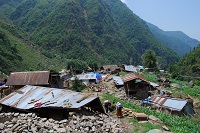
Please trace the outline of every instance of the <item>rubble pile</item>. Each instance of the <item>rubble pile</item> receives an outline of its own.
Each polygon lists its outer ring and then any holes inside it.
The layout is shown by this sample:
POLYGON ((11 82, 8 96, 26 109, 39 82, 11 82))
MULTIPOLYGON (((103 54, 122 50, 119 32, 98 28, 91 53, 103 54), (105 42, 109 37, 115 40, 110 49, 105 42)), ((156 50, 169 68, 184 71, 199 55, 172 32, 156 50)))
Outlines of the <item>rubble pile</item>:
POLYGON ((4 133, 13 132, 19 132, 23 133, 27 132, 38 133, 52 133, 64 133, 68 132, 85 133, 100 133, 104 132, 114 133, 118 133, 122 132, 122 130, 121 125, 119 120, 115 118, 112 118, 104 114, 100 114, 92 112, 87 112, 85 111, 81 113, 76 113, 74 112, 69 114, 69 119, 60 120, 60 121, 49 118, 50 119, 38 117, 35 113, 26 113, 28 114, 22 113, 0 113, 0 132, 4 133))
POLYGON ((115 90, 116 94, 115 92, 115 97, 116 97, 122 100, 128 100, 128 97, 127 97, 123 87, 122 88, 116 89, 115 90))

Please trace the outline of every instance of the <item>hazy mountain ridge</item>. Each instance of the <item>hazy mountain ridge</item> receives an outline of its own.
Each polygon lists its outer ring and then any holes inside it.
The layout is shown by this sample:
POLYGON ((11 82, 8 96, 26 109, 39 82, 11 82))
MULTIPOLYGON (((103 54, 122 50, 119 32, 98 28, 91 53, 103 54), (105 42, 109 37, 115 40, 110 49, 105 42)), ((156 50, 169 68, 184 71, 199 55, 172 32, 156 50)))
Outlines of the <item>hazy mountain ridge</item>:
POLYGON ((160 29, 156 26, 147 22, 146 24, 150 29, 152 33, 156 38, 157 39, 163 44, 175 51, 175 52, 181 56, 183 56, 192 50, 193 50, 194 47, 198 46, 200 43, 198 40, 194 39, 191 38, 184 33, 180 31, 164 31, 160 29))

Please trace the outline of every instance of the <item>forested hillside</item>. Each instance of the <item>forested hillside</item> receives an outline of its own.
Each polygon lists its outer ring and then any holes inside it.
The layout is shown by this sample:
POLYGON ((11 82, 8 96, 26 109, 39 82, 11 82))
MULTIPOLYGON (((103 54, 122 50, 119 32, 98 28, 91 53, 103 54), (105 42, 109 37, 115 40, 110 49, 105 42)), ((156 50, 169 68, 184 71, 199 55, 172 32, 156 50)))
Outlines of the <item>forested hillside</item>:
POLYGON ((147 22, 147 25, 150 29, 152 33, 155 37, 157 39, 163 44, 168 47, 175 51, 178 55, 183 56, 189 52, 200 43, 199 41, 191 38, 182 32, 180 31, 164 31, 160 29, 154 25, 151 24, 147 22))
POLYGON ((0 14, 0 60, 0 71, 6 72, 7 73, 10 71, 30 70, 34 68, 35 69, 43 69, 43 60, 39 54, 31 48, 31 47, 32 46, 27 44, 32 44, 24 38, 25 34, 17 27, 12 24, 12 22, 7 19, 4 15, 0 14))
MULTIPOLYGON (((159 58, 159 62, 163 68, 165 66, 172 62, 178 61, 179 58, 177 54, 170 49, 158 42, 151 33, 145 22, 135 15, 119 0, 68 0, 8 0, 6 1, 1 1, 0 4, 1 12, 8 17, 17 28, 19 26, 25 33, 21 36, 26 36, 27 40, 32 43, 31 47, 37 50, 42 55, 37 54, 39 60, 46 63, 41 64, 41 67, 54 69, 55 68, 63 68, 71 61, 75 60, 84 64, 96 63, 99 65, 129 63, 130 60, 133 60, 133 64, 137 65, 142 63, 142 56, 147 49, 151 49, 155 51, 156 54, 159 58)), ((10 36, 9 33, 5 32, 5 36, 10 36)), ((28 48, 30 45, 26 42, 25 42, 28 48)), ((13 41, 9 43, 13 45, 13 41)), ((7 64, 4 68, 8 68, 7 64)), ((7 60, 10 61, 9 57, 7 60)), ((35 64, 33 66, 35 69, 35 64)), ((17 52, 13 54, 19 53, 17 52)))
POLYGON ((172 68, 171 66, 171 71, 177 74, 177 75, 181 75, 186 76, 184 75, 196 76, 200 76, 200 43, 199 46, 198 46, 191 52, 187 54, 182 58, 180 62, 176 63, 172 68))

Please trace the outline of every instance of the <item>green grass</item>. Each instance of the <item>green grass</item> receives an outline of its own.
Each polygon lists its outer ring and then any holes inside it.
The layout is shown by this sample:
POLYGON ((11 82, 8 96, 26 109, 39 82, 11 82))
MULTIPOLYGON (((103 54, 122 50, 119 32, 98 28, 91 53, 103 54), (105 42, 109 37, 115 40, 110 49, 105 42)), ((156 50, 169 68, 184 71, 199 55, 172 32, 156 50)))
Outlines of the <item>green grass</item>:
POLYGON ((121 76, 123 76, 129 73, 127 72, 119 72, 120 77, 121 76))
MULTIPOLYGON (((175 133, 200 133, 200 122, 197 118, 196 120, 194 119, 183 117, 181 117, 173 115, 163 113, 159 113, 154 110, 151 110, 147 108, 140 106, 135 105, 133 102, 122 100, 119 99, 110 94, 104 94, 101 99, 102 101, 106 99, 110 100, 112 102, 120 102, 122 103, 124 107, 134 110, 135 112, 144 113, 148 115, 153 115, 155 116, 165 123, 170 130, 175 133)), ((144 132, 145 132, 150 129, 152 128, 150 127, 155 125, 143 124, 142 123, 142 127, 144 127, 144 132)), ((141 125, 138 122, 138 125, 136 125, 136 129, 134 130, 137 130, 138 127, 139 129, 141 125)), ((133 122, 135 125, 134 119, 133 122)), ((159 128, 159 125, 158 127, 155 128, 159 128)), ((136 131, 132 131, 135 132, 137 132, 136 131)))
POLYGON ((149 131, 149 130, 156 129, 161 129, 161 126, 156 124, 152 124, 148 122, 146 123, 138 123, 138 121, 136 119, 132 118, 129 119, 130 121, 135 127, 133 130, 133 131, 130 132, 134 133, 141 132, 145 133, 149 131))
POLYGON ((157 76, 155 74, 147 73, 142 73, 142 76, 146 78, 148 80, 152 82, 157 82, 157 76))

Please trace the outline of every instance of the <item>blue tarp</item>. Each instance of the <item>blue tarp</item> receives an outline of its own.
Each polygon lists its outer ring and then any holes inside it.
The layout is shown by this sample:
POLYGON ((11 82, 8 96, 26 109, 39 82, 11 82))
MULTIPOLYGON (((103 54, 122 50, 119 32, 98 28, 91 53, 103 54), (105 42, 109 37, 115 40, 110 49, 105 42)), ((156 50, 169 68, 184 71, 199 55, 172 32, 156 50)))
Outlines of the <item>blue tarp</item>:
POLYGON ((102 78, 101 74, 97 73, 96 72, 96 76, 97 80, 102 80, 102 78))

